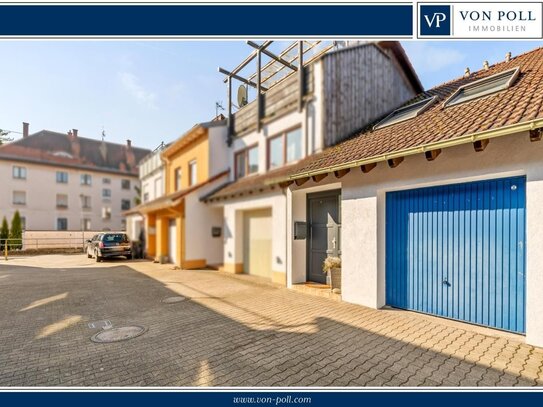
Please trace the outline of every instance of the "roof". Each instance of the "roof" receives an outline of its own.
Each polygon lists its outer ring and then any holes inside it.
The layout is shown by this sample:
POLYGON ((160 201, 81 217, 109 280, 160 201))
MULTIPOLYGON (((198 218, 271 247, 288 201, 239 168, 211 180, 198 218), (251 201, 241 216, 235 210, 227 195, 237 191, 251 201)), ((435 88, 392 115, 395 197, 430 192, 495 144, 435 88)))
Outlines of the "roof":
POLYGON ((137 213, 146 213, 173 207, 177 205, 189 194, 229 174, 229 170, 226 170, 211 177, 205 181, 192 186, 169 194, 139 205, 127 211, 123 212, 124 216, 137 213))
POLYGON ((274 184, 276 184, 281 180, 288 176, 298 164, 291 164, 270 171, 266 173, 260 174, 249 175, 221 186, 207 195, 201 198, 204 201, 210 201, 235 197, 253 193, 254 192, 263 192, 274 188, 274 184))
POLYGON ((150 150, 81 137, 71 137, 67 134, 45 130, 41 131, 7 144, 0 146, 0 160, 6 160, 57 166, 131 175, 137 175, 137 163, 150 152, 150 150), (79 155, 73 150, 72 140, 76 140, 79 145, 79 155), (128 157, 130 152, 134 154, 133 161, 128 157))
POLYGON ((162 151, 162 155, 165 157, 171 156, 188 145, 194 142, 204 135, 208 134, 207 129, 226 125, 226 121, 223 115, 219 115, 216 119, 208 122, 200 123, 195 124, 194 126, 175 141, 171 143, 162 151))
POLYGON ((372 131, 373 123, 350 138, 334 146, 307 158, 294 168, 286 179, 296 179, 378 162, 394 158, 459 144, 473 142, 479 139, 490 138, 492 134, 502 135, 543 126, 543 48, 539 48, 513 58, 508 62, 502 62, 474 73, 467 77, 458 78, 421 93, 410 101, 405 106, 435 95, 437 102, 428 109, 414 118, 372 131), (511 87, 493 94, 452 106, 444 107, 442 103, 461 86, 519 66, 520 74, 511 87))

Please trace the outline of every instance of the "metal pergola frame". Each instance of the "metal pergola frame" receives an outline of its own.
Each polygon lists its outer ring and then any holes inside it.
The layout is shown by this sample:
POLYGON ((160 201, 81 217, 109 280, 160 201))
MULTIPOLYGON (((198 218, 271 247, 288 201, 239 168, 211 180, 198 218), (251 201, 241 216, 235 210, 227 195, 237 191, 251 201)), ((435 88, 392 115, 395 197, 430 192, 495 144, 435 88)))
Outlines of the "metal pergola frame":
MULTIPOLYGON (((262 92, 266 92, 269 88, 262 86, 262 54, 290 69, 294 72, 298 72, 299 96, 298 108, 300 112, 303 107, 304 82, 303 49, 303 41, 298 41, 298 66, 296 66, 282 57, 275 54, 267 49, 274 41, 266 41, 260 45, 252 41, 247 41, 246 44, 255 49, 251 54, 240 63, 237 67, 230 71, 221 67, 217 70, 226 76, 223 82, 227 84, 228 92, 228 106, 227 110, 228 118, 228 145, 231 145, 233 132, 232 91, 232 80, 235 79, 243 83, 256 89, 257 115, 257 131, 260 131, 262 126, 262 92), (257 64, 256 74, 251 75, 249 78, 245 78, 238 74, 249 64, 256 58, 257 64), (256 77, 256 82, 252 79, 256 77)), ((267 63, 266 67, 271 66, 267 63)), ((272 76, 271 74, 266 80, 272 76)))

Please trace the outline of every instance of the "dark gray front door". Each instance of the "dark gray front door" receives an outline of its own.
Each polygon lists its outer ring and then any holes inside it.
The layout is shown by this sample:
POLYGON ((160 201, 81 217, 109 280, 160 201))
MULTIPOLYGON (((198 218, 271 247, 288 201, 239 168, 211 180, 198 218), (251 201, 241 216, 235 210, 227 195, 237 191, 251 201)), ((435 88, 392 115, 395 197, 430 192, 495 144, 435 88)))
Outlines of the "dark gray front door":
POLYGON ((309 194, 307 200, 307 223, 308 227, 307 248, 307 281, 322 283, 326 283, 326 276, 322 270, 322 265, 327 256, 340 256, 340 190, 309 194))

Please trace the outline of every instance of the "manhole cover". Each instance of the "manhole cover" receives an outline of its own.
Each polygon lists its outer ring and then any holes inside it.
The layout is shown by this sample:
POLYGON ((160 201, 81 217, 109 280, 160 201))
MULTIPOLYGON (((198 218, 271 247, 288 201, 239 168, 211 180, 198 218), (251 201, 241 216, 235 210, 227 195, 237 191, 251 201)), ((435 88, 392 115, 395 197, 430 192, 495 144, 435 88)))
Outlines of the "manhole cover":
POLYGON ((170 297, 166 298, 161 302, 168 304, 177 303, 186 300, 186 297, 181 296, 177 296, 175 297, 170 297))
POLYGON ((128 326, 122 327, 114 328, 102 331, 96 334, 91 337, 91 341, 99 343, 108 343, 122 341, 131 339, 141 335, 147 331, 147 329, 143 327, 139 326, 128 326))

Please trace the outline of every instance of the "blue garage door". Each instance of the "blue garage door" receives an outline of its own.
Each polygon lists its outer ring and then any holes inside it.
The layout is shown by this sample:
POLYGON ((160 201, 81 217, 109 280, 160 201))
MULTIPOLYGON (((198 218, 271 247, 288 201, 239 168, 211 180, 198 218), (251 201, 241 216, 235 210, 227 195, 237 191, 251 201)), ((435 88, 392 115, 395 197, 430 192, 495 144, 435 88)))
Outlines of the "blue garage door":
POLYGON ((386 194, 386 303, 394 307, 422 312, 520 333, 525 331, 525 177, 509 178, 393 192, 386 194))

